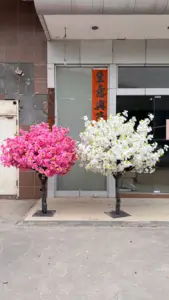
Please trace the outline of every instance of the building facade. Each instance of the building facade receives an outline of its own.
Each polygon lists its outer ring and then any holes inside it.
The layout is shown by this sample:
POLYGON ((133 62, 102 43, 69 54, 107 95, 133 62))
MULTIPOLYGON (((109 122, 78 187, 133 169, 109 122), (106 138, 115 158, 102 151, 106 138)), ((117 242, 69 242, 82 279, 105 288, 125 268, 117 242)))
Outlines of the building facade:
MULTIPOLYGON (((16 24, 6 25, 9 39, 2 50, 1 65, 7 75, 2 75, 1 86, 8 86, 9 92, 2 88, 1 100, 18 100, 20 127, 27 128, 33 123, 48 120, 49 123, 70 127, 70 133, 72 137, 78 140, 78 134, 83 128, 83 116, 87 114, 90 119, 92 115, 92 70, 107 70, 108 74, 107 92, 108 96, 108 113, 114 115, 118 112, 128 110, 130 115, 136 115, 138 119, 142 119, 150 112, 154 114, 153 132, 156 141, 161 145, 168 143, 168 129, 166 125, 169 118, 169 26, 168 20, 169 8, 169 0, 140 0, 132 1, 127 0, 115 1, 101 0, 97 1, 87 0, 76 1, 64 0, 46 0, 22 1, 11 1, 17 5, 16 24), (15 73, 23 71, 24 77, 15 73)), ((59 178, 55 177, 49 180, 48 193, 49 197, 68 196, 111 197, 115 195, 115 188, 113 179, 104 177, 94 174, 87 173, 76 165, 67 176, 59 178)), ((121 190, 124 196, 153 197, 168 197, 169 193, 168 181, 169 157, 166 155, 159 165, 155 173, 151 175, 143 174, 130 174, 121 181, 121 190)), ((34 198, 39 197, 39 183, 33 172, 24 173, 20 171, 18 195, 21 198, 34 198)), ((0 32, 5 35, 5 28, 0 32)), ((7 19, 3 16, 4 25, 7 19)))
MULTIPOLYGON (((0 4, 0 141, 8 136, 16 133, 19 128, 28 129, 31 124, 42 121, 47 121, 47 106, 48 100, 47 77, 47 44, 46 37, 36 12, 33 2, 26 2, 19 0, 3 0, 0 4), (17 105, 13 104, 13 100, 16 100, 17 105)), ((0 165, 0 198, 12 198, 16 196, 23 199, 40 198, 40 191, 39 182, 34 172, 15 172, 11 169, 6 170, 0 165)))

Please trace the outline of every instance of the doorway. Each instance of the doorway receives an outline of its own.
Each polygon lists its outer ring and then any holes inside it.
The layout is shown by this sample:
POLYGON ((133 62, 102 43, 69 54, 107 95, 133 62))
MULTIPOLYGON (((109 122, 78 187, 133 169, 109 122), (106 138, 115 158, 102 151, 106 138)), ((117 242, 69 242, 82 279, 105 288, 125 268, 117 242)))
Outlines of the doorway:
MULTIPOLYGON (((153 142, 157 142, 160 147, 162 147, 167 143, 169 146, 169 142, 166 138, 167 131, 166 125, 166 121, 169 120, 169 95, 156 95, 158 96, 150 95, 118 95, 117 98, 117 112, 121 112, 127 110, 130 118, 134 115, 138 121, 147 117, 150 112, 154 115, 154 119, 151 124, 152 130, 154 137, 153 142)), ((156 171, 152 174, 143 174, 129 173, 125 175, 121 183, 121 192, 124 193, 143 194, 141 195, 151 194, 155 196, 164 195, 169 195, 169 181, 168 177, 169 171, 169 153, 167 152, 161 159, 156 168, 156 171)))
MULTIPOLYGON (((56 107, 57 125, 70 128, 70 136, 79 142, 79 133, 84 130, 84 116, 88 116, 90 120, 92 117, 92 67, 56 67, 56 107)), ((79 168, 79 162, 77 162, 70 172, 64 176, 58 176, 56 179, 56 196, 78 196, 107 197, 107 179, 103 176, 99 174, 95 174, 91 172, 87 172, 84 168, 79 168)))

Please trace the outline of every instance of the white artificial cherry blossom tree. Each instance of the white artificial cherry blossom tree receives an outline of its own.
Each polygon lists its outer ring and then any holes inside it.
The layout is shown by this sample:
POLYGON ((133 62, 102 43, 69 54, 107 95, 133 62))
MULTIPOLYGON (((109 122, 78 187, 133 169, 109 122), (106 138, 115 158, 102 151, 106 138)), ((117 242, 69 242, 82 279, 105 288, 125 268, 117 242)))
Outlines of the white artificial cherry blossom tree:
POLYGON ((98 121, 91 121, 86 117, 84 117, 85 125, 85 131, 80 133, 80 142, 78 145, 78 154, 80 161, 80 166, 86 167, 85 169, 96 173, 100 173, 105 176, 111 175, 115 178, 116 186, 116 214, 120 215, 120 206, 121 202, 119 192, 119 180, 123 174, 129 171, 140 173, 153 173, 157 163, 167 150, 168 146, 163 148, 159 148, 157 143, 152 141, 153 140, 152 129, 150 124, 153 119, 153 115, 149 114, 147 118, 137 123, 135 116, 128 120, 128 112, 124 111, 122 114, 118 114, 115 116, 110 116, 107 120, 101 119, 98 121))

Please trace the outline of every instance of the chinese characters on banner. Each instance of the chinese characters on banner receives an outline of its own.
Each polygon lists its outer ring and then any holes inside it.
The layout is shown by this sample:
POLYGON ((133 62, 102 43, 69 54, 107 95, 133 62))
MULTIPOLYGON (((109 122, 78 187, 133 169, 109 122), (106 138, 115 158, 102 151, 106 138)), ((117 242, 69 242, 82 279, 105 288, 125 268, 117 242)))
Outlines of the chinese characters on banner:
POLYGON ((100 118, 104 118, 105 120, 107 119, 108 93, 108 70, 106 69, 93 69, 92 72, 92 120, 98 121, 97 120, 100 118))

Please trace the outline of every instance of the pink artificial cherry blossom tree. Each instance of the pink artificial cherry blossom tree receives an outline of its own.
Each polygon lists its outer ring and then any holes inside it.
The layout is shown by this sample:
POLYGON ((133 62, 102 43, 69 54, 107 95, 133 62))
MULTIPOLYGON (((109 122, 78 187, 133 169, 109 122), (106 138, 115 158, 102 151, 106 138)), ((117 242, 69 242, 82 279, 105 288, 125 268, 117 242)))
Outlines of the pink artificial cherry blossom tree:
POLYGON ((31 126, 29 131, 20 130, 20 134, 12 138, 8 138, 5 142, 1 147, 2 154, 0 159, 2 163, 5 167, 15 167, 20 169, 29 170, 33 170, 37 172, 41 182, 42 190, 42 213, 47 215, 47 203, 46 199, 47 195, 47 183, 48 177, 53 177, 51 176, 58 175, 63 176, 68 172, 74 164, 77 158, 76 153, 76 142, 72 138, 68 136, 69 130, 61 127, 57 127, 54 125, 50 131, 49 124, 44 123, 31 126))

